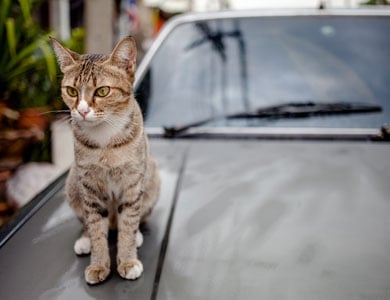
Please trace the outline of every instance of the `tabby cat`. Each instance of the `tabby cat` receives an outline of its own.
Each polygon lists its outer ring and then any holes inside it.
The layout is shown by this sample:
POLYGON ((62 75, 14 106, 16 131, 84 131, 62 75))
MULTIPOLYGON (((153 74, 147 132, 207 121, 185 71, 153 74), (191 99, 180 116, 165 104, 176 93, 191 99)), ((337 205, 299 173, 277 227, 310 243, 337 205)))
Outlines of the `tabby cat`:
POLYGON ((61 88, 63 100, 71 111, 71 122, 74 138, 75 161, 71 168, 66 184, 66 192, 69 203, 84 226, 82 236, 74 243, 74 250, 78 255, 91 254, 90 264, 85 271, 85 280, 90 284, 96 284, 105 280, 110 272, 110 260, 107 236, 110 229, 117 229, 118 234, 117 251, 117 270, 121 277, 132 280, 137 278, 143 273, 143 265, 137 258, 137 248, 142 244, 143 238, 138 226, 149 216, 158 197, 160 181, 156 162, 149 153, 148 142, 143 127, 143 119, 139 106, 135 100, 132 87, 136 62, 136 46, 133 38, 127 37, 120 41, 109 56, 103 55, 81 55, 64 47, 54 39, 50 39, 63 75, 61 88))

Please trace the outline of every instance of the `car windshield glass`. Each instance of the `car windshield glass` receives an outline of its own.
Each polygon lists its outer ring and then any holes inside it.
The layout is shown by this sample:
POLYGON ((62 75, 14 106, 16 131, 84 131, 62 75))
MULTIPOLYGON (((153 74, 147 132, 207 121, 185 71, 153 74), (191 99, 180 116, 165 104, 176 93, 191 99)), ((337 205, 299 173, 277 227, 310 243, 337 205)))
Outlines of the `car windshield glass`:
POLYGON ((380 105, 383 110, 378 113, 320 116, 314 118, 296 119, 259 119, 255 118, 221 119, 208 123, 207 126, 293 126, 340 127, 378 127, 390 122, 390 90, 387 82, 390 77, 390 36, 387 29, 390 25, 390 18, 383 17, 341 16, 324 16, 306 17, 272 17, 212 20, 181 24, 170 33, 153 58, 144 76, 136 87, 136 96, 143 109, 147 126, 174 126, 178 124, 186 124, 220 115, 236 113, 285 103, 304 102, 350 102, 380 105))

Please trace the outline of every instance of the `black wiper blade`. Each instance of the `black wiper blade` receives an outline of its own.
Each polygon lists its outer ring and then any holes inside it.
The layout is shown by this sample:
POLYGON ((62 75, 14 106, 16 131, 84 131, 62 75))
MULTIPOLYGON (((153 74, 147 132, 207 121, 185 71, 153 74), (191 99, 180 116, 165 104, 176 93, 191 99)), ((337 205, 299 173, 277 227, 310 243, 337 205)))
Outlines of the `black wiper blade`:
POLYGON ((360 103, 340 102, 328 103, 303 102, 301 103, 288 103, 264 108, 260 108, 254 111, 239 113, 226 116, 226 118, 297 118, 301 118, 324 115, 351 114, 361 113, 380 112, 382 111, 382 107, 374 104, 360 103))
POLYGON ((222 119, 253 118, 273 119, 294 118, 306 118, 314 116, 337 115, 341 115, 363 113, 381 112, 382 110, 381 106, 368 103, 361 103, 343 102, 317 103, 309 101, 310 102, 295 102, 260 108, 252 111, 242 112, 219 116, 211 117, 181 126, 168 127, 164 127, 164 137, 171 138, 176 136, 186 131, 191 128, 200 126, 210 122, 222 119))

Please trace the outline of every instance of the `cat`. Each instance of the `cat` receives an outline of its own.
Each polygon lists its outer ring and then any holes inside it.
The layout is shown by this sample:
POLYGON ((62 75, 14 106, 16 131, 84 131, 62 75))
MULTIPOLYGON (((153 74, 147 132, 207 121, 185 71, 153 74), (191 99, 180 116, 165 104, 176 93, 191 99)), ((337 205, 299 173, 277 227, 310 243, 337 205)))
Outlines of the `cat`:
POLYGON ((156 160, 150 155, 147 137, 144 131, 142 114, 133 94, 133 85, 136 62, 136 46, 133 37, 127 37, 119 41, 110 55, 90 54, 81 55, 66 48, 52 37, 51 42, 63 75, 61 90, 63 100, 71 112, 71 125, 74 138, 75 159, 66 181, 66 193, 69 204, 83 224, 83 231, 80 238, 74 243, 74 251, 79 255, 90 254, 90 264, 85 270, 85 281, 92 285, 102 282, 109 276, 111 266, 108 244, 108 229, 117 229, 117 271, 122 278, 133 280, 141 276, 144 267, 137 257, 137 247, 141 246, 143 239, 139 226, 150 214, 158 198, 160 182, 156 160))

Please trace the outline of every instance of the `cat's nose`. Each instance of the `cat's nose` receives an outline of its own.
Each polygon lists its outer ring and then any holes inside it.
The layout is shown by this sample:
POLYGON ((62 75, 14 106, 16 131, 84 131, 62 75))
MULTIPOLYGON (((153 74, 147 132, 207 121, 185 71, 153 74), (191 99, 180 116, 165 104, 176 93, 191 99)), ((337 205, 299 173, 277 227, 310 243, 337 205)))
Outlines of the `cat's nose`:
POLYGON ((80 103, 78 104, 77 109, 78 113, 85 119, 86 116, 90 111, 91 110, 89 106, 86 101, 82 99, 80 103))
POLYGON ((85 108, 87 109, 78 109, 79 114, 85 119, 86 115, 90 112, 90 108, 85 108))

